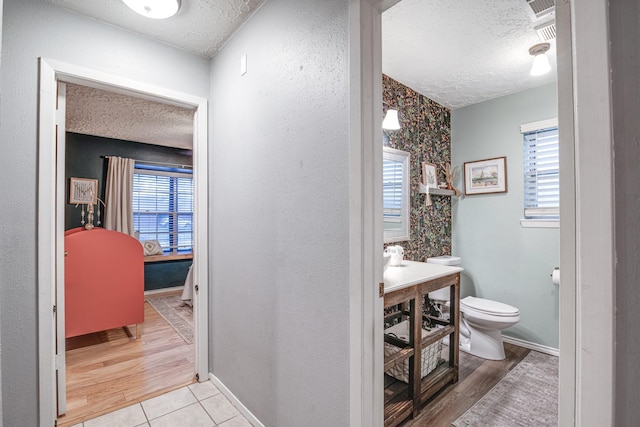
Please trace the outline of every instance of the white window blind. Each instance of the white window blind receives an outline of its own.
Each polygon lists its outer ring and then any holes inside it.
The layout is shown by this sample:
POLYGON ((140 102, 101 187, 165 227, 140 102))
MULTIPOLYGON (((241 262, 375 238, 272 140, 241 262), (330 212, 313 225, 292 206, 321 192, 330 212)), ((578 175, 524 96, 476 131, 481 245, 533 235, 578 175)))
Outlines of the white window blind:
POLYGON ((550 120, 521 126, 521 130, 523 134, 524 144, 524 216, 528 219, 559 219, 559 146, 557 120, 550 120))
POLYGON ((383 199, 384 221, 391 223, 400 223, 401 219, 403 203, 403 166, 401 162, 384 159, 383 164, 383 199))
POLYGON ((152 240, 158 240, 164 251, 175 253, 192 250, 193 242, 193 231, 192 227, 193 211, 193 180, 191 174, 157 170, 136 170, 133 179, 133 210, 135 230, 139 232, 139 241, 152 240))

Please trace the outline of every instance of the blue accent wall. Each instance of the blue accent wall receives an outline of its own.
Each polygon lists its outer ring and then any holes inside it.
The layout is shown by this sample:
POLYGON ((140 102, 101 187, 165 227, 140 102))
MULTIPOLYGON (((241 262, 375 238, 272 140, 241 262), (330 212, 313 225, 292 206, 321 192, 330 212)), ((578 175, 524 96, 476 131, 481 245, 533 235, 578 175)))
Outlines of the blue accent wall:
MULTIPOLYGON (((551 84, 458 109, 452 110, 452 163, 460 168, 466 162, 506 156, 508 189, 507 193, 474 195, 454 199, 452 210, 452 242, 453 254, 462 257, 461 296, 473 295, 509 304, 520 309, 521 319, 518 324, 505 330, 504 335, 553 348, 559 348, 559 288, 551 283, 550 273, 559 265, 559 228, 523 228, 520 223, 524 210, 523 136, 520 132, 520 125, 557 117, 557 105, 556 84, 551 84)), ((463 189, 461 170, 458 174, 458 188, 463 189)))
MULTIPOLYGON (((105 195, 105 188, 108 160, 104 156, 117 156, 149 161, 192 165, 192 150, 187 150, 141 143, 67 132, 66 137, 66 168, 65 172, 66 180, 66 190, 65 201, 69 201, 69 181, 71 177, 82 178, 98 179, 98 195, 104 201, 105 195)), ((177 260, 149 263, 145 264, 145 291, 161 289, 183 285, 192 260, 177 260)), ((81 207, 67 203, 65 209, 65 230, 81 226, 81 207)), ((100 206, 101 215, 104 216, 104 209, 100 206)))

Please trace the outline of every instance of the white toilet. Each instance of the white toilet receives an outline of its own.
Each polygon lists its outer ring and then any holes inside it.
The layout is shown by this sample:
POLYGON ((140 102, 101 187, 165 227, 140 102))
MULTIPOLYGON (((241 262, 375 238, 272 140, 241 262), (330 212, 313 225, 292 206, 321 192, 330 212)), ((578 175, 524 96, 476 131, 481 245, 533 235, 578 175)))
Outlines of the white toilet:
MULTIPOLYGON (((518 309, 509 305, 491 300, 468 296, 460 300, 461 323, 460 328, 460 349, 481 358, 493 360, 501 360, 505 359, 504 347, 502 339, 502 330, 519 322, 520 314, 518 309)), ((442 257, 427 258, 427 262, 444 265, 459 265, 461 261, 460 257, 442 256, 442 257)), ((429 293, 429 298, 438 301, 448 304, 449 298, 449 288, 429 293)))

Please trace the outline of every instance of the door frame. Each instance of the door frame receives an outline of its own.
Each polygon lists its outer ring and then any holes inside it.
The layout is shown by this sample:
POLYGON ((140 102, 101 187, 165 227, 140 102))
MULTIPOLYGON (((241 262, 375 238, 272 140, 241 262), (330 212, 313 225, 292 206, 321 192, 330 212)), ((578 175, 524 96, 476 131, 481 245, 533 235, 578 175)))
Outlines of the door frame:
POLYGON ((572 182, 561 184, 561 259, 562 282, 560 286, 561 317, 560 334, 560 354, 559 425, 615 425, 615 266, 613 132, 611 84, 609 50, 609 28, 608 4, 606 0, 583 2, 560 0, 556 4, 559 37, 563 34, 564 50, 558 77, 560 138, 566 136, 566 144, 561 145, 561 156, 567 155, 560 165, 571 171, 572 182))
MULTIPOLYGON (((558 114, 561 142, 561 169, 566 177, 561 181, 561 259, 562 283, 560 291, 559 423, 564 426, 581 425, 614 425, 615 287, 615 273, 612 135, 610 70, 608 52, 608 11, 605 0, 593 2, 576 2, 569 0, 557 0, 556 5, 556 23, 558 30, 558 114)), ((360 367, 352 366, 352 408, 351 425, 382 426, 382 389, 377 389, 377 373, 382 371, 380 335, 382 316, 378 301, 367 290, 376 283, 369 277, 355 284, 352 277, 352 295, 360 298, 362 306, 352 305, 352 319, 359 315, 360 325, 352 326, 352 357, 358 357, 360 367), (353 423, 365 419, 374 413, 372 423, 353 423), (363 286, 365 290, 355 289, 354 285, 363 286), (353 341, 357 336, 360 338, 354 347, 353 341)), ((362 102, 358 112, 362 114, 361 133, 351 135, 353 142, 357 136, 366 142, 367 131, 379 130, 376 113, 365 114, 367 102, 376 104, 381 88, 365 67, 381 71, 380 47, 381 43, 381 13, 401 0, 370 0, 372 15, 365 20, 359 20, 359 62, 362 67, 352 68, 351 73, 362 77, 361 86, 351 88, 352 97, 362 102)), ((362 166, 362 204, 374 197, 369 192, 382 192, 376 173, 362 166)), ((367 207, 375 212, 376 208, 365 205, 362 227, 365 237, 360 243, 372 243, 377 249, 378 231, 368 222, 367 207)), ((371 254, 365 244, 362 266, 366 273, 368 261, 374 265, 375 279, 383 276, 375 253, 371 254)), ((361 149, 361 159, 370 159, 372 149, 364 145, 361 149)))
POLYGON ((194 283, 200 289, 192 295, 195 314, 194 323, 195 372, 201 381, 208 381, 208 291, 209 285, 208 256, 208 209, 209 205, 208 176, 208 106, 207 99, 48 58, 39 58, 38 179, 37 250, 39 376, 40 426, 53 426, 56 419, 56 315, 64 320, 64 307, 54 312, 55 303, 56 273, 63 261, 56 258, 56 247, 62 247, 64 236, 57 231, 63 218, 56 214, 57 203, 64 203, 64 195, 56 195, 56 177, 64 176, 64 172, 57 169, 56 158, 59 154, 56 145, 56 107, 58 82, 73 83, 182 107, 195 109, 193 122, 194 198, 194 247, 193 269, 194 283))

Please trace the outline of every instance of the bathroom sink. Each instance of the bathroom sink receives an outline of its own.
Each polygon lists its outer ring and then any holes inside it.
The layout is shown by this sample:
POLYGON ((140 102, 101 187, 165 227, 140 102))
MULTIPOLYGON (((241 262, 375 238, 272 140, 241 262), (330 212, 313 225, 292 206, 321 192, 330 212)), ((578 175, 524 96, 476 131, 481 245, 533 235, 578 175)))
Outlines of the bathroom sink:
POLYGON ((391 254, 389 253, 383 253, 383 260, 384 270, 382 271, 386 271, 386 270, 389 265, 391 258, 391 254))

